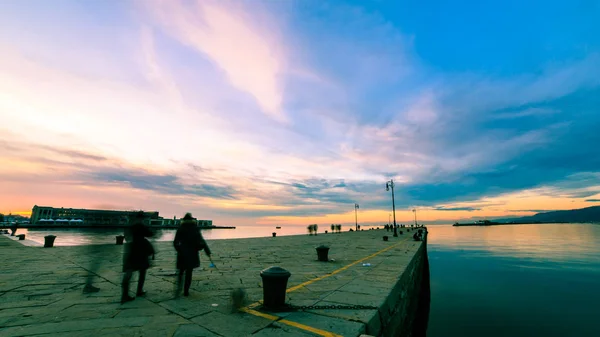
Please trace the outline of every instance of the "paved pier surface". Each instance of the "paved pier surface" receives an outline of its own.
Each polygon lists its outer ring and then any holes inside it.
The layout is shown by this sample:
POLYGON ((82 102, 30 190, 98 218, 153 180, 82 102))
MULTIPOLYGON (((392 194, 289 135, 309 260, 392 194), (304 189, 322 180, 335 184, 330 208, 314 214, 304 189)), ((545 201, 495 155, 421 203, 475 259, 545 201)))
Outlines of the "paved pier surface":
MULTIPOLYGON (((382 307, 421 244, 412 240, 413 231, 395 238, 383 229, 357 232, 264 238, 217 240, 209 242, 217 268, 210 268, 208 259, 202 252, 201 267, 195 270, 190 297, 174 298, 175 270, 175 252, 170 242, 154 242, 157 254, 146 280, 146 296, 123 305, 119 304, 123 246, 109 245, 46 248, 26 246, 5 235, 0 235, 0 336, 15 336, 240 336, 360 336, 377 314, 377 310, 369 309, 360 310, 340 309, 311 310, 283 313, 269 313, 261 310, 262 291, 261 270, 274 265, 287 269, 292 275, 288 281, 287 303, 295 305, 365 305, 382 307), (102 260, 95 283, 102 291, 92 294, 82 294, 88 266, 93 259, 102 260), (247 300, 242 311, 231 310, 230 291, 241 287, 247 292, 247 300), (323 244, 330 246, 330 262, 318 262, 315 247, 323 244), (382 241, 382 235, 389 235, 389 242, 382 241)), ((131 289, 135 290, 137 278, 133 277, 131 289)), ((60 236, 55 244, 60 245, 60 236)))

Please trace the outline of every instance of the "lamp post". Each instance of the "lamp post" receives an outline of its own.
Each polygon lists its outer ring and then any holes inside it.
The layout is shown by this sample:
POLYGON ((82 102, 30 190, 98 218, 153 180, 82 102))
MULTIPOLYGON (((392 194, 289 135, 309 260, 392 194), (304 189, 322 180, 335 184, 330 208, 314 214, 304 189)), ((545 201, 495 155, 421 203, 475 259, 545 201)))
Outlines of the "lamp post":
POLYGON ((414 217, 415 227, 417 227, 417 222, 416 209, 413 209, 414 217))
POLYGON ((392 198, 393 212, 393 216, 394 222, 393 224, 394 228, 394 232, 393 236, 396 237, 398 237, 397 229, 396 227, 395 208, 394 189, 394 184, 393 179, 387 182, 386 183, 386 191, 390 191, 389 190, 391 186, 392 194, 392 198))
POLYGON ((359 209, 359 206, 356 202, 355 204, 355 230, 358 231, 357 215, 357 209, 359 209))

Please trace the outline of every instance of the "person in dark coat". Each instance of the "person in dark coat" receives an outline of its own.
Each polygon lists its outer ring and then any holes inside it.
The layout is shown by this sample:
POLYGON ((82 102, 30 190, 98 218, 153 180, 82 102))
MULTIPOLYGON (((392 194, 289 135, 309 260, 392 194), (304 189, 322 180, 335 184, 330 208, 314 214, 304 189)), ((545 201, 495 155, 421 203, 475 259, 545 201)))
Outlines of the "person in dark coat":
POLYGON ((176 294, 174 295, 178 296, 181 289, 181 282, 185 273, 184 296, 189 296, 189 289, 191 285, 193 269, 200 266, 199 250, 204 250, 206 254, 210 257, 211 253, 210 249, 201 234, 199 229, 197 227, 197 220, 189 213, 187 213, 182 220, 180 227, 176 233, 174 241, 174 246, 177 252, 177 262, 176 266, 179 272, 176 294))
POLYGON ((135 299, 129 295, 130 281, 134 270, 139 272, 137 291, 137 296, 143 296, 145 293, 143 289, 147 269, 150 267, 149 257, 154 255, 155 251, 151 243, 145 238, 153 236, 153 233, 143 224, 144 212, 139 212, 136 216, 130 230, 124 249, 123 269, 124 275, 122 283, 122 293, 121 304, 135 299))

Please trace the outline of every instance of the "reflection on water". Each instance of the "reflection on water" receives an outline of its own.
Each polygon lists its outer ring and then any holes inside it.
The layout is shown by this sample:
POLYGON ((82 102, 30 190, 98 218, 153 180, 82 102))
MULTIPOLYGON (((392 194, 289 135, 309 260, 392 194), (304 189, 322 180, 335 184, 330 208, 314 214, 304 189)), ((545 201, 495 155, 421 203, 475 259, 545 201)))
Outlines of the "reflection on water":
MULTIPOLYGON (((75 229, 27 229, 21 228, 17 230, 17 234, 26 234, 27 239, 43 244, 45 235, 56 235, 55 246, 66 246, 96 244, 114 244, 116 235, 123 235, 123 229, 93 229, 89 228, 75 229)), ((279 230, 271 225, 266 226, 240 226, 235 229, 211 229, 201 230, 205 239, 210 240, 259 237, 270 237, 274 231, 279 236, 306 234, 307 230, 305 226, 283 226, 279 230)), ((176 229, 155 229, 154 241, 172 241, 175 235, 176 229)), ((325 228, 319 231, 324 232, 325 228)))
POLYGON ((600 225, 582 224, 546 224, 476 227, 430 226, 429 249, 432 297, 430 322, 428 337, 465 336, 600 336, 600 325, 597 320, 600 314, 600 225))
POLYGON ((522 225, 475 227, 431 226, 433 233, 429 244, 443 248, 453 248, 463 250, 471 250, 480 251, 484 254, 492 254, 499 256, 533 258, 556 261, 571 260, 575 259, 587 263, 599 263, 600 226, 587 224, 545 224, 541 225, 522 225))

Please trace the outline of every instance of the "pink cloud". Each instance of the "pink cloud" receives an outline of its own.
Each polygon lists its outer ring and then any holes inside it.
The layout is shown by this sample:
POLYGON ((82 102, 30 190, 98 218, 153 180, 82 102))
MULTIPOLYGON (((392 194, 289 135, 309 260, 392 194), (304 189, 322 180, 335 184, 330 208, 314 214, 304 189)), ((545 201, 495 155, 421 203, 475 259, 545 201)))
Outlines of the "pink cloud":
MULTIPOLYGON (((196 1, 187 6, 182 1, 155 1, 140 3, 149 9, 157 23, 176 39, 200 53, 209 57, 225 74, 233 86, 252 95, 265 113, 279 121, 285 120, 281 107, 283 96, 280 78, 285 66, 284 52, 281 43, 274 34, 248 19, 249 14, 255 7, 243 8, 219 1, 196 1)), ((261 19, 269 18, 264 12, 261 19)))

